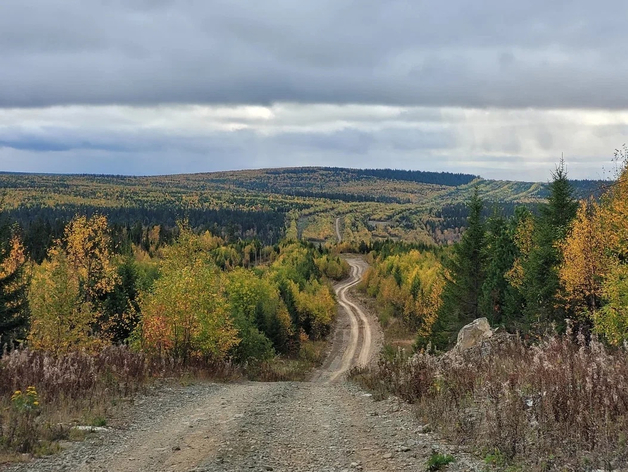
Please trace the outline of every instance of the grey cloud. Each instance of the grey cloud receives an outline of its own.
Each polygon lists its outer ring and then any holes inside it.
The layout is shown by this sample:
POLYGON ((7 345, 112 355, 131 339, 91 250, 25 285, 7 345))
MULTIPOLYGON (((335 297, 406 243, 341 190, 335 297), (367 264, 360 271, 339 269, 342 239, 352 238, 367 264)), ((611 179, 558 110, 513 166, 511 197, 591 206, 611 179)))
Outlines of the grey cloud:
MULTIPOLYGON (((495 154, 488 154, 480 147, 468 154, 456 155, 460 151, 447 145, 456 139, 453 131, 425 132, 413 129, 387 128, 369 133, 348 129, 328 133, 282 132, 270 135, 262 135, 250 130, 227 132, 214 131, 201 136, 185 136, 147 131, 131 133, 110 131, 99 134, 85 131, 49 130, 45 136, 36 132, 19 134, 0 133, 0 162, 4 171, 104 173, 146 175, 224 170, 302 165, 315 165, 361 167, 392 167, 413 169, 478 173, 487 177, 536 180, 546 180, 558 156, 552 154, 535 160, 515 154, 505 153, 499 147, 491 147, 495 154)), ((569 157, 574 177, 597 177, 602 165, 591 158, 569 157)))
POLYGON ((217 155, 234 157, 243 156, 256 157, 261 149, 281 150, 284 154, 291 155, 302 152, 366 155, 375 150, 389 149, 407 151, 416 151, 446 148, 452 137, 448 132, 431 132, 394 128, 387 128, 371 132, 366 132, 349 128, 331 132, 279 132, 269 136, 261 135, 251 130, 243 130, 228 132, 213 131, 194 136, 177 136, 176 134, 156 133, 150 130, 130 132, 103 131, 99 133, 89 130, 46 129, 43 133, 39 130, 30 132, 0 128, 0 147, 22 150, 45 152, 72 151, 105 151, 111 153, 158 153, 164 151, 205 154, 209 156, 217 155))
POLYGON ((359 167, 389 167, 440 171, 468 172, 485 176, 523 180, 545 180, 564 151, 573 178, 598 178, 610 161, 613 149, 628 141, 628 113, 620 111, 556 110, 551 111, 511 109, 413 108, 351 105, 350 106, 284 104, 268 107, 214 107, 192 106, 126 107, 59 107, 40 109, 0 109, 0 170, 18 171, 83 172, 137 174, 175 173, 302 165, 325 165, 359 167))
POLYGON ((85 1, 55 0, 5 0, 0 3, 0 107, 35 107, 62 104, 128 104, 189 103, 264 104, 286 101, 302 103, 349 103, 481 107, 563 107, 628 108, 628 94, 624 93, 628 59, 623 50, 628 38, 624 23, 628 13, 628 4, 619 0, 596 2, 585 0, 548 2, 540 0, 520 2, 498 0, 434 2, 355 0, 271 0, 264 2, 213 0, 166 1, 134 0, 85 1))

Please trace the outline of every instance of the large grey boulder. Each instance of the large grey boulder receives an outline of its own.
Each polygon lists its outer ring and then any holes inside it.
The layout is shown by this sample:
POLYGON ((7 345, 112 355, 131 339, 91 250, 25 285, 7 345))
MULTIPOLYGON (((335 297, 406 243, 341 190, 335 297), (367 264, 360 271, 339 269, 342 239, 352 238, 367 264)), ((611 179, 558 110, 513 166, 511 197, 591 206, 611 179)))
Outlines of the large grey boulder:
POLYGON ((486 340, 493 336, 493 332, 487 319, 488 318, 480 318, 475 320, 471 323, 463 327, 458 334, 456 347, 454 347, 454 351, 459 352, 463 352, 474 347, 481 345, 486 340))

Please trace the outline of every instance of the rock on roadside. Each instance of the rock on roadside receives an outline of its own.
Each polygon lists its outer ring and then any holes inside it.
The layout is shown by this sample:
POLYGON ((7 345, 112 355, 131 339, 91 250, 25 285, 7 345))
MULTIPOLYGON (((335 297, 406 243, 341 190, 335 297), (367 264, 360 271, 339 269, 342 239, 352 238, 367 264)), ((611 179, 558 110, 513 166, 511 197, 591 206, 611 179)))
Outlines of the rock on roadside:
POLYGON ((457 343, 453 350, 455 353, 460 353, 477 346, 493 336, 493 332, 487 319, 488 318, 480 318, 475 320, 471 323, 463 327, 458 334, 457 343))

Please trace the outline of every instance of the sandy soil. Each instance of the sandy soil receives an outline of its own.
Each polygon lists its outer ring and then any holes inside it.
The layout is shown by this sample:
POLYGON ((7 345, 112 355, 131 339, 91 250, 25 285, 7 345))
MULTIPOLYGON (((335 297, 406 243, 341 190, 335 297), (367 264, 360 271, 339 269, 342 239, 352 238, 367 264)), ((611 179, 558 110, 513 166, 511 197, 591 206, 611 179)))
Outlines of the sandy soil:
POLYGON ((335 221, 335 227, 336 235, 338 243, 340 243, 342 242, 342 238, 340 228, 340 219, 338 216, 335 221))

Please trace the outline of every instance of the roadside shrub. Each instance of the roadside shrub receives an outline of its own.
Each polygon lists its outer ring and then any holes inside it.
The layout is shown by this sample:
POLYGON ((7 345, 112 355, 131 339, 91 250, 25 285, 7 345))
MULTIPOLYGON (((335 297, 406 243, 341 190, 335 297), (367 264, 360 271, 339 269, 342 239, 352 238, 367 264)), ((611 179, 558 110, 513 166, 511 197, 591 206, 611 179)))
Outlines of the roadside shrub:
POLYGON ((40 404, 38 394, 34 386, 30 386, 24 391, 20 390, 16 390, 11 397, 6 424, 6 433, 1 435, 2 441, 7 447, 14 449, 19 452, 27 452, 31 450, 37 441, 37 427, 35 420, 40 411, 40 404))
POLYGON ((174 357, 150 357, 143 353, 133 351, 124 346, 109 346, 96 353, 78 352, 56 355, 42 351, 14 350, 0 358, 0 451, 4 450, 24 453, 54 450, 50 442, 68 437, 71 422, 91 416, 90 423, 106 421, 104 415, 117 399, 127 399, 144 390, 152 378, 180 378, 189 374, 197 378, 229 379, 240 375, 238 369, 226 361, 195 359, 186 362, 174 357))
POLYGON ((344 260, 339 257, 326 254, 316 259, 315 263, 320 273, 332 280, 341 280, 349 276, 350 268, 349 264, 344 260))
POLYGON ((580 470, 587 467, 599 468, 624 467, 628 464, 628 350, 624 348, 610 350, 594 339, 587 345, 583 338, 575 342, 572 337, 549 337, 538 345, 528 346, 515 337, 485 345, 483 349, 472 350, 462 355, 435 356, 423 353, 408 359, 399 354, 393 358, 383 358, 377 367, 353 371, 352 378, 378 393, 393 394, 417 406, 417 414, 451 438, 479 450, 496 451, 509 462, 524 462, 530 470, 580 470))
POLYGON ((427 469, 425 469, 429 472, 435 472, 440 470, 455 461, 454 457, 450 455, 444 455, 436 452, 432 454, 427 463, 427 469))
POLYGON ((242 340, 235 349, 234 352, 235 358, 240 362, 245 362, 268 361, 272 359, 275 354, 272 343, 268 338, 255 327, 247 327, 240 332, 242 340))

